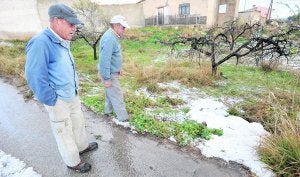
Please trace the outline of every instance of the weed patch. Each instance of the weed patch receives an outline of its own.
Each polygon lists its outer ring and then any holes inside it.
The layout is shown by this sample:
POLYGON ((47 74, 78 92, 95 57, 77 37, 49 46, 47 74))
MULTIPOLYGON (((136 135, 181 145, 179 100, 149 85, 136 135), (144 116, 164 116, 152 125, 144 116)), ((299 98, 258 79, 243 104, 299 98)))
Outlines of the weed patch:
POLYGON ((213 134, 220 136, 224 133, 221 129, 210 129, 208 128, 204 125, 192 120, 187 120, 182 123, 172 122, 164 122, 158 121, 155 119, 142 114, 136 114, 138 115, 134 115, 130 120, 130 123, 135 126, 136 130, 141 133, 149 133, 156 136, 163 138, 165 138, 174 137, 179 144, 182 145, 186 145, 190 143, 192 141, 198 138, 202 138, 208 140, 210 139, 213 134))
POLYGON ((22 41, 14 40, 16 41, 11 41, 12 45, 13 46, 0 46, 0 74, 5 75, 13 75, 24 78, 24 74, 25 56, 25 46, 26 42, 22 41))
POLYGON ((279 176, 296 176, 300 175, 300 136, 299 132, 300 132, 299 122, 284 118, 279 120, 274 133, 263 140, 258 150, 262 161, 267 164, 268 164, 270 169, 275 172, 279 176))
POLYGON ((97 113, 103 113, 104 111, 104 98, 99 96, 84 96, 86 97, 82 97, 83 103, 83 104, 87 106, 91 109, 97 113))

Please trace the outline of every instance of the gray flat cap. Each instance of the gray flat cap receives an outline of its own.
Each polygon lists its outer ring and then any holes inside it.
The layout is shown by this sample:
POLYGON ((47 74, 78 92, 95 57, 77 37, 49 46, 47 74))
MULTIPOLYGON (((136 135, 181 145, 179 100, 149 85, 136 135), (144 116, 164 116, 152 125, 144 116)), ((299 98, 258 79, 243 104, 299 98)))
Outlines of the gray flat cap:
POLYGON ((59 3, 57 4, 51 5, 48 10, 48 14, 50 19, 54 17, 62 18, 69 22, 69 23, 77 25, 79 24, 83 24, 78 18, 73 9, 69 7, 64 4, 59 3))

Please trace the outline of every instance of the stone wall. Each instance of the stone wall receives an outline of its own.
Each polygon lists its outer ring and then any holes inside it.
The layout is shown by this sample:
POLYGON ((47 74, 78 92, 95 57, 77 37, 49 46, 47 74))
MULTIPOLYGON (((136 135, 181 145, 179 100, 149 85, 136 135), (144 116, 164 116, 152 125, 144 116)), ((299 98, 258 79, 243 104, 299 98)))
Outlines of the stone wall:
POLYGON ((38 32, 42 29, 41 22, 39 16, 39 14, 37 8, 37 4, 36 0, 1 0, 0 3, 0 39, 11 39, 20 38, 22 39, 27 38, 38 32))
MULTIPOLYGON (((43 29, 48 26, 49 22, 48 13, 48 9, 51 4, 60 2, 71 6, 77 0, 0 0, 0 40, 19 39, 29 39, 34 35, 38 33, 43 29)), ((130 4, 126 5, 122 5, 103 6, 104 12, 109 19, 112 15, 120 14, 126 17, 128 22, 131 27, 139 27, 144 26, 144 18, 142 6, 141 4, 130 4)))
POLYGON ((73 0, 0 0, 0 39, 27 39, 40 32, 44 28, 48 25, 49 18, 48 17, 48 8, 52 3, 62 2, 69 5, 73 3, 73 0))
POLYGON ((105 15, 109 20, 112 16, 117 15, 121 15, 125 17, 130 27, 144 27, 145 25, 144 17, 143 8, 142 4, 126 4, 122 5, 101 5, 101 8, 104 12, 105 15))

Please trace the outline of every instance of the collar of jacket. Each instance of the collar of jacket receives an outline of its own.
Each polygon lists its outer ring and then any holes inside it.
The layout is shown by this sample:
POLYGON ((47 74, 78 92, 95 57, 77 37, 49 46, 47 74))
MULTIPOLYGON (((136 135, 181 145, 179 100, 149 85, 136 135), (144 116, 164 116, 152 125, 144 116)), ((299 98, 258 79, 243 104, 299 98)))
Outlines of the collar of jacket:
POLYGON ((49 27, 45 30, 45 34, 50 38, 52 42, 60 44, 65 47, 69 49, 70 47, 70 41, 65 40, 63 39, 57 34, 49 27))
POLYGON ((110 29, 115 36, 120 39, 120 35, 118 35, 111 27, 110 29))

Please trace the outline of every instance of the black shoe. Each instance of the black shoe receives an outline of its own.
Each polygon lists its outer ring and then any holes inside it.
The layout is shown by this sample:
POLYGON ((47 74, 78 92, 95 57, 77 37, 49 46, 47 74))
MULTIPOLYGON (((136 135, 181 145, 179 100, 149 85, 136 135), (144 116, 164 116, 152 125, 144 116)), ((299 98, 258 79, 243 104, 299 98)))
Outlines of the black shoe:
POLYGON ((123 122, 129 122, 130 118, 130 116, 129 116, 126 118, 118 121, 123 122))
POLYGON ((90 145, 84 150, 79 152, 80 155, 87 152, 94 150, 98 148, 98 143, 97 142, 93 142, 88 144, 90 145))
POLYGON ((113 113, 104 113, 104 116, 107 117, 112 117, 113 115, 113 113))
POLYGON ((120 122, 129 122, 129 118, 121 120, 117 120, 120 122))
POLYGON ((79 164, 73 167, 67 166, 69 168, 77 172, 84 173, 88 172, 89 170, 90 172, 91 166, 89 163, 81 162, 79 164))

